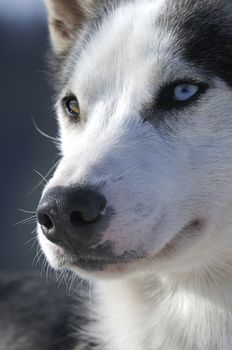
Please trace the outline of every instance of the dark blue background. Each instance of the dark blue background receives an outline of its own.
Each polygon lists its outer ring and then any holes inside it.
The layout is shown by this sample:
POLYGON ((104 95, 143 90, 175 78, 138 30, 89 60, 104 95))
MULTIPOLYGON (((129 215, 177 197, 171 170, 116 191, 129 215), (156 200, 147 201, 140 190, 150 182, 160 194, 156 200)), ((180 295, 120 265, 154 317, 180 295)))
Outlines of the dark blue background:
MULTIPOLYGON (((35 227, 35 223, 28 225, 15 225, 16 222, 24 219, 32 215, 20 212, 17 208, 34 211, 37 205, 42 188, 41 186, 29 196, 28 194, 41 179, 33 170, 33 168, 45 175, 57 159, 55 146, 36 131, 32 121, 32 117, 43 131, 55 137, 56 131, 56 124, 54 114, 52 110, 52 92, 49 85, 48 67, 45 56, 49 44, 46 21, 46 16, 35 16, 30 19, 17 21, 17 8, 14 8, 15 14, 11 19, 0 12, 0 116, 1 120, 0 149, 1 182, 0 211, 1 218, 0 233, 0 270, 30 270, 36 250, 36 245, 31 248, 33 242, 25 243, 33 237, 31 232, 35 227)), ((40 268, 38 264, 33 268, 40 268)), ((17 1, 18 7, 21 1, 17 1)))

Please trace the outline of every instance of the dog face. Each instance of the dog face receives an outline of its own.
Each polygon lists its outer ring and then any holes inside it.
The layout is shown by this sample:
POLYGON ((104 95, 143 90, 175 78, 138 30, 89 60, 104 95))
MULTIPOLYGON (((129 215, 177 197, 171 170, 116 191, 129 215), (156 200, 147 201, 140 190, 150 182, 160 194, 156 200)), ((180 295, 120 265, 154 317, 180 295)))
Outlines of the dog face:
POLYGON ((62 1, 47 0, 53 48, 60 65, 56 108, 59 121, 62 159, 54 175, 45 188, 38 210, 38 234, 41 245, 50 263, 57 268, 67 267, 86 276, 113 276, 154 269, 176 270, 203 267, 221 257, 221 251, 230 246, 230 217, 232 186, 232 137, 231 102, 232 69, 231 20, 232 6, 229 1, 148 0, 144 1, 100 1, 96 4, 89 1, 62 1))

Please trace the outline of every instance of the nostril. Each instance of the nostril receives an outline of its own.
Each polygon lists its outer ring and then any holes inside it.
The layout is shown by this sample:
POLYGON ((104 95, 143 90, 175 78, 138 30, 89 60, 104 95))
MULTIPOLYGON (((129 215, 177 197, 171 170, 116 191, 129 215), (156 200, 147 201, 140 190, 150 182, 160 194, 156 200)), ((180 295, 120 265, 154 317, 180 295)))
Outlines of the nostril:
POLYGON ((40 224, 41 225, 45 227, 46 229, 51 230, 53 227, 54 226, 52 221, 50 217, 46 214, 41 214, 43 215, 39 215, 38 220, 40 224))
POLYGON ((70 221, 73 226, 77 226, 81 224, 84 224, 93 223, 98 219, 99 215, 95 213, 91 215, 86 215, 86 213, 79 211, 72 211, 70 215, 70 221))
POLYGON ((78 196, 73 197, 73 201, 72 205, 74 210, 71 211, 69 215, 69 220, 72 225, 75 226, 86 224, 94 223, 104 214, 106 207, 106 200, 104 196, 101 196, 96 193, 88 191, 84 191, 82 192, 77 192, 78 196))
POLYGON ((79 211, 74 211, 72 212, 71 213, 70 218, 71 224, 75 226, 79 224, 80 222, 84 222, 85 221, 81 212, 79 211))

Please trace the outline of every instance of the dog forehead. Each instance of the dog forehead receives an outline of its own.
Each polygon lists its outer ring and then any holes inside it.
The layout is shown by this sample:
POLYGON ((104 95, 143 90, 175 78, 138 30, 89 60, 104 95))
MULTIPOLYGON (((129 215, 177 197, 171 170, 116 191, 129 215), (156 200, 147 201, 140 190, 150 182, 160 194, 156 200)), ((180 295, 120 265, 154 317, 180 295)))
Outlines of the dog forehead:
POLYGON ((156 20, 161 12, 166 0, 156 1, 151 1, 147 0, 142 3, 141 1, 124 3, 112 12, 108 14, 107 18, 88 37, 88 41, 78 55, 73 76, 69 82, 74 92, 79 90, 80 94, 97 99, 97 96, 102 96, 107 92, 111 93, 127 91, 128 95, 136 90, 139 97, 149 90, 151 74, 155 64, 159 65, 160 61, 164 61, 168 60, 171 46, 169 42, 171 38, 169 31, 157 26, 156 20))
POLYGON ((112 88, 112 82, 118 83, 118 90, 122 89, 121 83, 127 81, 127 85, 136 86, 139 92, 139 85, 145 91, 152 79, 160 80, 154 75, 158 73, 163 78, 168 75, 176 56, 184 58, 186 62, 190 62, 198 69, 213 75, 217 75, 231 85, 232 81, 232 74, 231 61, 232 57, 231 40, 231 28, 232 4, 227 0, 147 0, 143 1, 120 1, 118 7, 101 15, 102 19, 95 25, 91 25, 86 35, 87 39, 83 41, 82 47, 78 46, 78 50, 73 50, 70 61, 75 66, 74 73, 69 81, 75 91, 77 85, 81 93, 86 94, 100 95, 103 90, 112 88))

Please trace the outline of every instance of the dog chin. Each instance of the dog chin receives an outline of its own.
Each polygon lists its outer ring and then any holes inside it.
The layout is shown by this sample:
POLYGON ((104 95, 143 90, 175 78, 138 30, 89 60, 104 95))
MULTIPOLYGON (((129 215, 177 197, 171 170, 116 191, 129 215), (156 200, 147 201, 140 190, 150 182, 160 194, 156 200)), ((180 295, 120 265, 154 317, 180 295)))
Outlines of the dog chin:
MULTIPOLYGON (((38 235, 39 242, 47 260, 51 267, 56 270, 62 270, 66 269, 71 271, 83 278, 92 279, 113 279, 121 277, 125 275, 133 273, 133 271, 138 271, 138 261, 122 262, 118 261, 114 261, 106 258, 102 259, 93 258, 80 258, 75 255, 56 245, 47 240, 40 231, 38 235)), ((145 260, 141 258, 140 260, 145 260)))

